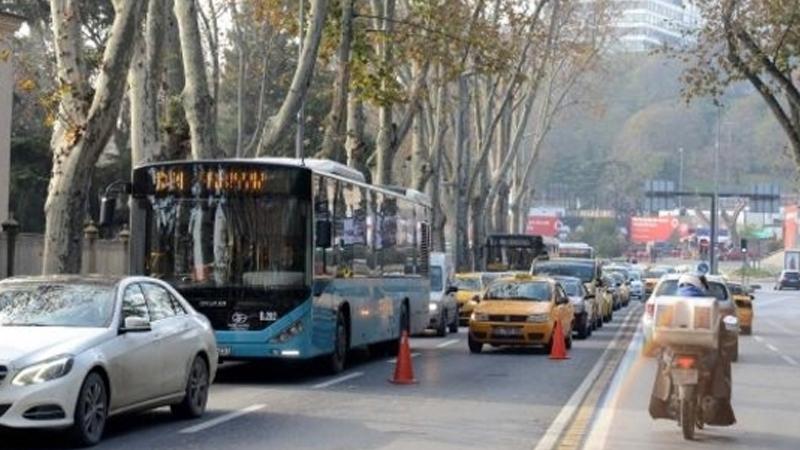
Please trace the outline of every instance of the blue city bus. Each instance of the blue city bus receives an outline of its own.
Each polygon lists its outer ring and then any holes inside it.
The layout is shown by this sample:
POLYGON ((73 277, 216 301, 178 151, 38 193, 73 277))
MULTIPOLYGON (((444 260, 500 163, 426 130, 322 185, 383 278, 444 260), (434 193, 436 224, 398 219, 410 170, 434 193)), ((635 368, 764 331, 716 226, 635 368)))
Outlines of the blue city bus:
POLYGON ((350 348, 370 346, 395 351, 402 330, 418 334, 427 327, 429 295, 430 206, 425 195, 411 190, 369 185, 360 172, 331 161, 309 159, 302 161, 286 158, 263 158, 202 161, 159 162, 136 167, 133 173, 131 223, 131 270, 170 281, 196 309, 207 316, 215 329, 221 359, 240 360, 271 358, 318 359, 332 372, 342 371, 350 348))

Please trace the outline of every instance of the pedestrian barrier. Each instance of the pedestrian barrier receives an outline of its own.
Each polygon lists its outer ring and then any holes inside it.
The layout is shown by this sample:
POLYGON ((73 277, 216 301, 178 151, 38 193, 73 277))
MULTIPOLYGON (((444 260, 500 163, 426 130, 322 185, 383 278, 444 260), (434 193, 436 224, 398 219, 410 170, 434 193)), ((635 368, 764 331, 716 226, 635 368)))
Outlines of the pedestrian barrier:
POLYGON ((562 360, 569 359, 566 348, 563 330, 561 325, 561 321, 556 320, 553 332, 551 350, 550 354, 549 359, 554 360, 562 360))
POLYGON ((394 377, 389 380, 391 383, 405 385, 412 384, 416 384, 417 380, 414 378, 412 364, 412 360, 409 341, 408 332, 404 330, 401 336, 400 344, 395 367, 394 377))

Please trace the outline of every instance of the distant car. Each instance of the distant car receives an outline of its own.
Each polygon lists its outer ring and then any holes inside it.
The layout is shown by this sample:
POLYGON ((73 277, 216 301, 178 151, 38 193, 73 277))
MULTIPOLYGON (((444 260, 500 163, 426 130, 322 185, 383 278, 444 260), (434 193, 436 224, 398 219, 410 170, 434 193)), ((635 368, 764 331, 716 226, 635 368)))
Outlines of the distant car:
POLYGON ((218 354, 213 331, 208 319, 198 313, 170 286, 156 279, 141 277, 110 278, 50 276, 10 279, 0 282, 0 426, 25 429, 39 428, 68 429, 79 445, 95 445, 101 440, 108 416, 169 405, 178 417, 197 418, 204 414, 210 385, 216 374, 218 354))
POLYGON ((429 319, 428 328, 435 330, 437 335, 441 337, 446 336, 448 331, 454 333, 458 333, 458 304, 454 295, 457 289, 452 284, 453 266, 446 254, 437 252, 430 255, 430 279, 431 285, 429 301, 429 319))
POLYGON ((479 304, 474 310, 469 324, 468 345, 471 353, 480 353, 485 344, 497 346, 537 346, 542 345, 549 350, 553 343, 556 322, 560 322, 567 349, 572 346, 572 323, 574 315, 574 309, 568 297, 558 282, 548 277, 538 277, 525 274, 497 279, 488 286, 479 304))
MULTIPOLYGON (((642 328, 644 336, 644 343, 642 349, 643 354, 650 356, 656 355, 658 347, 653 341, 653 321, 655 310, 655 299, 661 296, 672 296, 677 294, 678 290, 678 280, 682 274, 676 273, 664 275, 657 285, 653 293, 645 304, 645 311, 642 317, 642 328)), ((710 289, 709 295, 716 298, 721 317, 731 316, 736 317, 738 316, 736 305, 728 288, 726 280, 719 276, 707 276, 710 289)), ((736 339, 734 348, 730 349, 731 359, 735 362, 738 358, 738 339, 736 339)))
POLYGON ((790 270, 783 270, 780 274, 774 289, 781 290, 789 288, 794 289, 800 289, 800 271, 790 270))
POLYGON ((480 273, 459 273, 455 275, 454 285, 458 290, 455 294, 455 298, 457 302, 459 314, 459 324, 463 326, 468 325, 469 319, 474 308, 478 303, 484 287, 482 281, 480 273))
POLYGON ((639 301, 644 301, 646 298, 644 284, 641 277, 641 273, 635 270, 631 270, 628 277, 631 294, 631 298, 635 298, 639 301))
POLYGON ((595 298, 588 293, 580 279, 572 277, 553 277, 562 285, 574 308, 573 329, 577 334, 579 339, 585 339, 590 336, 597 325, 597 319, 599 316, 599 309, 595 298))

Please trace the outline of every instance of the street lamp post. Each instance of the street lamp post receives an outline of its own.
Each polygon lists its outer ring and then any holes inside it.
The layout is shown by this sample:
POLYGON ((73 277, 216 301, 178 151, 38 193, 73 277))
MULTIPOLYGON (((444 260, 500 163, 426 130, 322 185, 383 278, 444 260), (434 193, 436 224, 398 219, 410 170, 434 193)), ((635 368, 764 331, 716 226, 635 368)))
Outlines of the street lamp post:
MULTIPOLYGON (((681 146, 678 150, 679 154, 679 175, 678 190, 683 192, 684 166, 684 150, 681 146)), ((679 212, 682 211, 683 206, 682 203, 682 197, 678 197, 679 205, 679 212)))

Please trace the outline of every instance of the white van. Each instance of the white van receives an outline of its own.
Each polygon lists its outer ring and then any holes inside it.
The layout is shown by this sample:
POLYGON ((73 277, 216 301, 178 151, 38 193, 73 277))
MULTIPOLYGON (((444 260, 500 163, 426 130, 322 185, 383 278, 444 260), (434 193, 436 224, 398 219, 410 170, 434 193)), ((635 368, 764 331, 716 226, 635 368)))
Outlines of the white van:
POLYGON ((438 336, 444 336, 449 332, 458 333, 458 307, 454 296, 455 288, 453 287, 454 267, 449 256, 444 253, 435 252, 430 254, 430 278, 431 282, 429 312, 429 321, 428 328, 435 330, 438 336))

